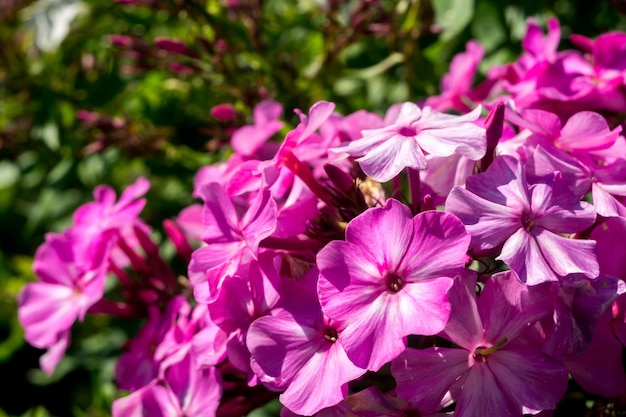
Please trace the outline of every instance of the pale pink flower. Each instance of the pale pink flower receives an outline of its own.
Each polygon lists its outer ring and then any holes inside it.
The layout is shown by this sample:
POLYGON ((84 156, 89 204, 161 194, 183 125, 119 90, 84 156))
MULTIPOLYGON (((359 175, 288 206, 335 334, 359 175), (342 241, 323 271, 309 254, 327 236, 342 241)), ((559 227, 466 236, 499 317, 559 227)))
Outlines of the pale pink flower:
POLYGON ((437 112, 429 107, 420 108, 414 103, 407 102, 402 104, 395 116, 388 120, 386 126, 378 129, 362 130, 362 138, 332 149, 336 152, 345 152, 354 157, 365 173, 377 181, 384 182, 393 178, 405 168, 424 169, 428 166, 424 153, 436 156, 447 156, 458 154, 465 156, 472 160, 479 160, 485 155, 486 141, 485 129, 474 124, 483 109, 479 106, 471 112, 461 116, 455 116, 437 112))

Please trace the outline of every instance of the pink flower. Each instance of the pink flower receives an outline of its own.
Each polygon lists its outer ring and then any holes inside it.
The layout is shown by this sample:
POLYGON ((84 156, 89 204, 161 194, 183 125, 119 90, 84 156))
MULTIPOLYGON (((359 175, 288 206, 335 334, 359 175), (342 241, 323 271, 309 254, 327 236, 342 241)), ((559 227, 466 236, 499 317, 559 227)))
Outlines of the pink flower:
POLYGON ((156 358, 157 349, 166 335, 176 325, 176 316, 185 305, 188 310, 189 306, 184 297, 175 297, 168 304, 162 313, 156 305, 149 310, 148 320, 135 337, 129 341, 126 352, 121 355, 116 366, 116 379, 120 389, 136 391, 150 383, 159 373, 160 360, 156 358))
MULTIPOLYGON (((76 246, 83 252, 85 257, 98 256, 93 253, 100 251, 100 245, 112 237, 116 238, 120 236, 134 240, 133 227, 138 226, 145 230, 150 229, 138 217, 146 202, 142 197, 151 186, 147 179, 141 177, 125 189, 116 203, 115 191, 110 187, 102 185, 95 188, 93 193, 95 201, 84 204, 76 210, 73 217, 74 221, 73 232, 76 236, 76 246), (106 238, 102 238, 105 233, 110 236, 106 238)), ((119 267, 128 262, 127 256, 114 245, 112 257, 119 267)))
POLYGON ((252 200, 246 212, 240 217, 231 199, 221 185, 217 183, 210 183, 200 190, 204 201, 203 224, 204 228, 202 238, 207 245, 196 250, 192 255, 192 259, 189 265, 189 276, 194 288, 194 295, 199 302, 206 303, 213 303, 217 298, 223 282, 226 277, 234 274, 241 263, 247 260, 257 258, 259 242, 273 233, 276 229, 277 207, 268 189, 262 189, 252 200))
POLYGON ((526 33, 522 41, 522 46, 525 51, 523 57, 527 61, 526 65, 533 64, 540 62, 551 62, 555 60, 557 55, 557 50, 560 40, 561 34, 559 21, 555 18, 550 18, 547 20, 548 32, 545 38, 542 30, 536 21, 533 18, 529 19, 526 33))
POLYGON ((626 174, 626 159, 618 158, 609 161, 601 160, 599 164, 589 155, 576 154, 576 158, 556 149, 546 149, 538 146, 528 160, 529 173, 537 179, 556 171, 561 172, 565 181, 574 194, 581 198, 587 194, 591 188, 594 208, 598 215, 606 217, 618 217, 626 215, 626 209, 625 205, 626 185, 623 180, 626 174))
POLYGON ((533 285, 548 281, 558 281, 560 277, 573 273, 580 273, 594 279, 599 273, 594 241, 567 238, 561 235, 583 231, 594 223, 596 216, 590 205, 577 199, 564 184, 560 175, 544 178, 543 182, 528 186, 524 166, 515 158, 504 155, 497 158, 486 172, 468 178, 465 189, 456 187, 452 190, 446 202, 446 210, 458 216, 463 222, 472 236, 471 247, 479 251, 489 251, 503 244, 499 257, 516 273, 521 281, 533 285))
POLYGON ((40 282, 30 283, 23 287, 18 296, 18 315, 20 323, 24 327, 26 340, 35 347, 52 349, 42 359, 42 367, 46 373, 52 373, 69 342, 69 330, 76 320, 83 320, 88 309, 103 297, 107 265, 106 261, 111 245, 101 247, 106 250, 99 252, 100 258, 86 259, 77 247, 75 238, 67 232, 63 234, 46 234, 46 241, 37 251, 33 265, 34 272, 41 278, 40 282))
POLYGON ((609 398, 621 397, 626 391, 626 374, 624 370, 622 356, 623 349, 622 342, 616 336, 616 329, 611 321, 611 311, 607 310, 598 320, 592 335, 590 344, 587 350, 582 356, 565 358, 563 362, 575 381, 588 393, 609 398))
POLYGON ((129 395, 114 401, 112 411, 114 417, 134 417, 149 416, 153 417, 194 416, 210 417, 216 415, 222 393, 221 377, 215 367, 199 367, 191 353, 187 353, 178 361, 168 366, 165 370, 162 378, 154 380, 149 384, 129 395))
POLYGON ((250 386, 256 384, 256 377, 250 367, 250 353, 246 346, 246 339, 249 327, 254 320, 269 314, 280 298, 281 281, 274 266, 273 252, 266 252, 258 262, 253 261, 240 271, 241 275, 236 275, 225 281, 219 295, 215 301, 207 306, 209 315, 215 324, 221 328, 228 338, 227 347, 228 359, 235 368, 248 373, 248 381, 250 386))
POLYGON ((585 153, 612 147, 622 129, 619 125, 611 131, 605 118, 597 113, 589 111, 582 111, 570 116, 564 126, 556 114, 544 110, 530 109, 519 111, 513 109, 510 102, 507 111, 507 119, 513 123, 532 132, 535 139, 547 141, 563 151, 575 153, 585 153))
POLYGON ((473 124, 480 116, 482 109, 479 105, 474 111, 462 116, 455 116, 437 112, 428 107, 421 109, 414 103, 406 102, 401 105, 396 114, 388 114, 387 126, 377 129, 363 130, 361 138, 347 144, 334 148, 334 152, 345 152, 356 158, 364 172, 377 181, 382 182, 388 181, 400 173, 405 168, 426 169, 427 163, 424 152, 437 156, 449 156, 456 153, 477 161, 484 156, 486 148, 485 129, 473 124))
POLYGON ((238 153, 246 156, 250 156, 262 146, 268 139, 282 128, 284 123, 277 119, 282 115, 283 108, 281 104, 272 100, 267 100, 255 105, 253 112, 254 124, 243 126, 234 133, 231 140, 232 147, 238 153))
POLYGON ((352 414, 346 414, 352 417, 379 417, 384 415, 386 417, 404 417, 408 416, 431 417, 449 417, 452 415, 445 413, 425 413, 403 399, 394 391, 383 393, 376 387, 372 386, 347 397, 345 402, 351 406, 349 410, 352 414))
POLYGON ((471 110, 467 104, 472 86, 473 79, 479 64, 484 57, 485 51, 483 47, 477 41, 471 40, 466 44, 466 51, 456 55, 451 62, 449 72, 443 76, 441 83, 442 89, 442 93, 437 96, 432 96, 427 99, 424 104, 431 107, 435 110, 440 111, 456 110, 462 112, 466 112, 471 110))
POLYGON ((132 184, 125 189, 117 202, 115 200, 115 194, 114 190, 107 186, 102 185, 95 188, 93 193, 95 201, 81 206, 74 214, 74 221, 77 227, 88 227, 92 230, 106 230, 120 227, 136 221, 139 214, 145 205, 146 200, 141 197, 146 193, 150 186, 149 181, 141 176, 132 184))
POLYGON ((157 47, 169 52, 176 54, 193 55, 185 43, 177 39, 166 37, 158 37, 154 39, 154 43, 157 47))
POLYGON ((551 326, 544 343, 543 351, 553 357, 561 359, 567 356, 578 357, 586 352, 592 340, 592 336, 598 319, 618 296, 618 279, 607 275, 601 275, 595 279, 590 280, 581 275, 573 274, 561 279, 560 283, 551 283, 549 289, 554 301, 554 312, 549 320, 542 322, 551 326))
POLYGON ((479 298, 475 298, 475 281, 467 276, 458 278, 449 293, 453 310, 443 336, 458 345, 460 349, 434 347, 422 350, 409 348, 392 363, 392 371, 397 383, 397 392, 404 399, 426 411, 434 411, 440 408, 441 401, 448 392, 457 402, 455 412, 456 417, 509 416, 521 416, 525 413, 554 408, 567 389, 567 370, 560 362, 541 352, 541 341, 532 325, 551 313, 550 302, 544 291, 535 291, 519 282, 512 272, 503 272, 492 277, 486 284, 479 298))
POLYGON ((411 334, 432 335, 441 331, 448 320, 450 305, 446 292, 452 284, 452 278, 464 268, 470 236, 457 217, 442 212, 428 211, 413 217, 408 207, 390 198, 384 207, 369 209, 351 221, 346 230, 346 241, 332 241, 318 253, 317 261, 320 272, 318 292, 323 312, 332 319, 346 325, 342 337, 347 355, 356 365, 375 371, 402 352, 405 347, 404 337, 411 334))
POLYGON ((365 370, 354 365, 348 358, 344 349, 342 329, 337 323, 323 316, 316 301, 301 296, 301 308, 296 312, 281 310, 272 315, 259 318, 250 327, 247 337, 247 344, 252 357, 252 367, 260 380, 275 390, 284 390, 280 397, 280 401, 293 412, 303 415, 311 415, 322 409, 339 403, 347 394, 347 383, 365 373, 365 370))
POLYGON ((210 111, 211 116, 215 117, 221 121, 230 121, 234 119, 237 115, 236 110, 232 104, 228 103, 224 103, 213 106, 210 111))

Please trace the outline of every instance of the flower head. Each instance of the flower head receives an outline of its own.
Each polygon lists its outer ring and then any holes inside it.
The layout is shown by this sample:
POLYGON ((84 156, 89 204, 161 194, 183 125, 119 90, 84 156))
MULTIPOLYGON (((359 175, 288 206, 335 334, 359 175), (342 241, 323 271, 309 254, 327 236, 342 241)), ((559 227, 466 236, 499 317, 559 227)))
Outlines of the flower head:
POLYGON ((342 335, 348 356, 358 366, 376 370, 402 352, 405 348, 404 337, 410 334, 432 335, 441 331, 448 320, 450 305, 446 294, 452 283, 452 277, 463 270, 470 237, 457 217, 442 212, 428 211, 413 217, 408 207, 390 198, 384 207, 369 209, 351 221, 346 230, 346 241, 332 241, 316 256, 320 272, 318 292, 323 311, 329 317, 346 325, 342 335))
POLYGON ((377 129, 363 130, 361 138, 342 146, 334 148, 334 152, 345 152, 356 158, 365 173, 379 182, 385 182, 397 176, 403 168, 424 169, 428 166, 424 152, 436 156, 449 156, 456 153, 477 161, 485 155, 486 141, 485 129, 474 124, 480 115, 482 108, 478 107, 471 112, 462 116, 455 116, 437 112, 428 107, 421 109, 414 103, 406 102, 398 108, 392 108, 386 119, 390 119, 387 126, 377 129))

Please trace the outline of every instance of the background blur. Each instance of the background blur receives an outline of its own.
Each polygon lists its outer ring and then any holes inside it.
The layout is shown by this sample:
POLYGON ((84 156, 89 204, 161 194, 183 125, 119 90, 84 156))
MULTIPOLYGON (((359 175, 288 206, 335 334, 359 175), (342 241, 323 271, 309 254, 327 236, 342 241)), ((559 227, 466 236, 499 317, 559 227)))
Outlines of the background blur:
MULTIPOLYGON (((119 347, 137 328, 102 317, 90 317, 73 329, 71 350, 51 378, 38 371, 39 351, 25 344, 17 319, 15 298, 21 286, 35 278, 30 270, 33 256, 46 231, 59 231, 69 224, 74 208, 90 199, 93 187, 104 182, 120 190, 142 174, 153 182, 143 218, 158 231, 162 220, 174 216, 191 201, 192 178, 198 168, 228 155, 225 146, 233 129, 250 121, 252 106, 267 97, 284 104, 286 121, 297 124, 293 108, 306 110, 317 100, 332 100, 343 115, 361 109, 383 113, 390 104, 407 100, 416 101, 439 92, 439 83, 454 54, 463 50, 468 39, 478 39, 487 52, 479 70, 482 74, 494 64, 513 61, 518 55, 528 16, 543 22, 551 15, 560 18, 563 36, 560 50, 571 47, 566 37, 573 33, 594 37, 609 30, 626 30, 626 1, 590 0, 526 1, 523 8, 504 0, 361 0, 0 0, 0 416, 108 416, 115 393, 113 370, 119 347), (231 120, 220 117, 221 104, 231 104, 235 111, 231 120)), ((595 400, 574 389, 557 416, 587 415, 595 400)), ((254 415, 274 415, 270 406, 254 415)))

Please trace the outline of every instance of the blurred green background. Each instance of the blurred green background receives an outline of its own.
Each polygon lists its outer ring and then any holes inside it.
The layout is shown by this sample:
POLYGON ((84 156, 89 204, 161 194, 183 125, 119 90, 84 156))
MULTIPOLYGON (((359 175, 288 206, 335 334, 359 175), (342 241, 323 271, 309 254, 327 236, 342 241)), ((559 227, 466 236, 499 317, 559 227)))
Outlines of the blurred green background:
MULTIPOLYGON (((0 318, 0 416, 108 416, 115 393, 112 370, 121 345, 132 333, 123 325, 105 317, 91 317, 74 328, 71 348, 52 378, 38 370, 39 351, 25 344, 17 319, 15 298, 21 286, 35 278, 30 268, 34 253, 47 231, 59 231, 69 224, 74 208, 90 199, 93 187, 104 182, 120 190, 142 174, 153 182, 143 219, 160 231, 161 220, 172 217, 191 202, 192 178, 198 168, 226 156, 229 135, 235 127, 251 121, 251 108, 258 102, 269 97, 284 104, 286 121, 297 124, 293 109, 307 110, 316 100, 332 100, 343 115, 361 109, 383 113, 391 103, 419 100, 439 92, 439 83, 454 54, 463 50, 468 39, 478 39, 488 52, 480 67, 481 75, 493 64, 511 62, 519 55, 527 17, 543 22, 551 15, 560 18, 563 35, 561 49, 568 48, 567 35, 577 33, 593 37, 610 30, 626 30, 626 1, 590 0, 526 1, 523 7, 504 0, 407 0, 392 1, 282 0, 137 0, 117 3, 113 0, 0 0, 0 318), (187 44, 184 53, 169 52, 153 42, 162 37, 174 38, 187 44), (213 106, 229 103, 237 110, 233 120, 223 121, 211 115, 213 106)), ((594 399, 574 394, 558 415, 586 415, 594 399)), ((260 410, 255 416, 270 415, 276 411, 260 410)))

